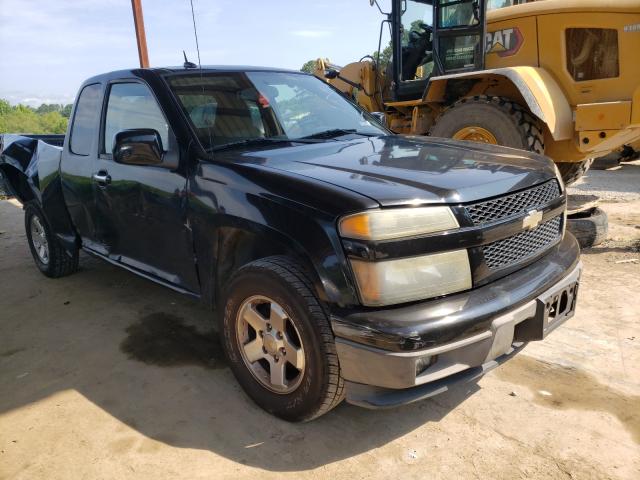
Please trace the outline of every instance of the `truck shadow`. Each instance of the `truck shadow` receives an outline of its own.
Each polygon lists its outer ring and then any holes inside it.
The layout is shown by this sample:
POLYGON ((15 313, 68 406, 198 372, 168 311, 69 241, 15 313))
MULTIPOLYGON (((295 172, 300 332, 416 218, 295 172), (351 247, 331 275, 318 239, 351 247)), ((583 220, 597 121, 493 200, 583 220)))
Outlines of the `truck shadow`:
POLYGON ((94 404, 146 438, 133 437, 129 429, 120 429, 104 447, 109 454, 117 455, 127 451, 148 453, 160 449, 163 443, 174 447, 207 450, 241 463, 272 471, 308 470, 370 451, 407 434, 425 423, 437 422, 479 388, 474 385, 443 394, 436 399, 388 411, 369 411, 344 404, 314 422, 303 424, 291 424, 277 419, 259 409, 242 391, 224 362, 221 349, 211 321, 212 314, 194 301, 94 259, 83 257, 81 271, 73 276, 53 281, 42 277, 31 264, 28 253, 21 246, 18 253, 0 265, 0 274, 14 277, 15 287, 7 286, 2 302, 3 320, 0 324, 0 383, 3 391, 13 393, 0 396, 0 413, 14 410, 65 390, 74 389, 94 404))

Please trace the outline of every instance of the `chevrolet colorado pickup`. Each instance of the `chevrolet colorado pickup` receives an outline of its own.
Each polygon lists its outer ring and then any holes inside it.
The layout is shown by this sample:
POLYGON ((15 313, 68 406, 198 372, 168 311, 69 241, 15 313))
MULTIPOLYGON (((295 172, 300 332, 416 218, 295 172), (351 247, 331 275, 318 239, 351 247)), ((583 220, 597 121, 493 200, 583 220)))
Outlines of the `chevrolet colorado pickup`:
POLYGON ((578 244, 565 229, 566 192, 552 161, 540 155, 491 145, 394 135, 328 85, 310 75, 290 71, 244 67, 129 69, 92 77, 80 87, 65 137, 2 136, 0 167, 10 190, 24 204, 26 235, 36 265, 47 277, 60 277, 77 271, 79 249, 175 290, 204 300, 212 309, 232 371, 248 395, 265 410, 290 421, 310 420, 325 413, 343 400, 368 408, 383 408, 413 402, 447 390, 451 385, 474 380, 514 355, 529 341, 540 340, 574 314, 581 267, 578 244))

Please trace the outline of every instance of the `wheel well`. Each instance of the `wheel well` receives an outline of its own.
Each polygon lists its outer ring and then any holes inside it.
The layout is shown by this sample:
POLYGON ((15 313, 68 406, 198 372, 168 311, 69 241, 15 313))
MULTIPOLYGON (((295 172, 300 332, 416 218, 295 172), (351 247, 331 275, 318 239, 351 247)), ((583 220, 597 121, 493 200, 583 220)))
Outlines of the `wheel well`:
POLYGON ((505 67, 461 74, 446 75, 432 79, 425 100, 430 103, 446 104, 456 98, 451 98, 453 93, 464 96, 484 95, 505 97, 520 105, 532 115, 540 120, 551 138, 556 142, 573 139, 573 111, 564 93, 554 78, 544 68, 532 67, 505 67))
POLYGON ((211 301, 213 308, 217 305, 217 300, 223 297, 225 288, 228 281, 240 268, 256 260, 276 255, 281 255, 289 257, 295 260, 305 269, 312 281, 317 295, 321 299, 325 297, 319 276, 310 258, 301 251, 291 246, 291 242, 272 231, 256 231, 234 227, 222 227, 219 232, 216 255, 217 261, 213 271, 214 279, 214 289, 211 301))

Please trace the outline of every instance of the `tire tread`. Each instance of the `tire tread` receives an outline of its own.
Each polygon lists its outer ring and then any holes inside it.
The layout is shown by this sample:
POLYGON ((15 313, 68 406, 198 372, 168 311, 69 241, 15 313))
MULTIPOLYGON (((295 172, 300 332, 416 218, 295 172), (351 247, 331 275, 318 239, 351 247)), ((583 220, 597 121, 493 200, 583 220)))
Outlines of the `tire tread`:
POLYGON ((505 97, 485 95, 474 95, 476 96, 463 98, 455 102, 441 112, 435 120, 429 131, 429 135, 431 135, 435 127, 444 115, 449 115, 456 112, 463 105, 470 103, 479 103, 492 105, 500 109, 509 115, 519 127, 524 137, 528 150, 540 154, 544 154, 545 147, 543 131, 538 120, 520 105, 505 97))

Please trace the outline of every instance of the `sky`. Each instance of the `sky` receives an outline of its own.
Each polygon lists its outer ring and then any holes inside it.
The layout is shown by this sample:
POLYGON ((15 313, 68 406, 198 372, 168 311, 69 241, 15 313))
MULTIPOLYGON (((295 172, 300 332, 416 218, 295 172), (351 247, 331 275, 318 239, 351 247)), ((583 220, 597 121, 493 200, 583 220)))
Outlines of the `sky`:
MULTIPOLYGON (((78 87, 84 79, 108 71, 139 66, 130 0, 0 0, 0 96, 13 104, 21 103, 36 106, 42 103, 72 103, 78 87)), ((335 64, 342 65, 355 61, 377 49, 381 13, 366 0, 193 0, 202 64, 271 66, 298 69, 308 60, 327 57, 335 64)), ((189 0, 142 0, 149 56, 151 66, 170 66, 183 64, 182 49, 191 61, 197 63, 197 58, 189 0)), ((390 0, 379 0, 382 8, 389 8, 390 0)))

